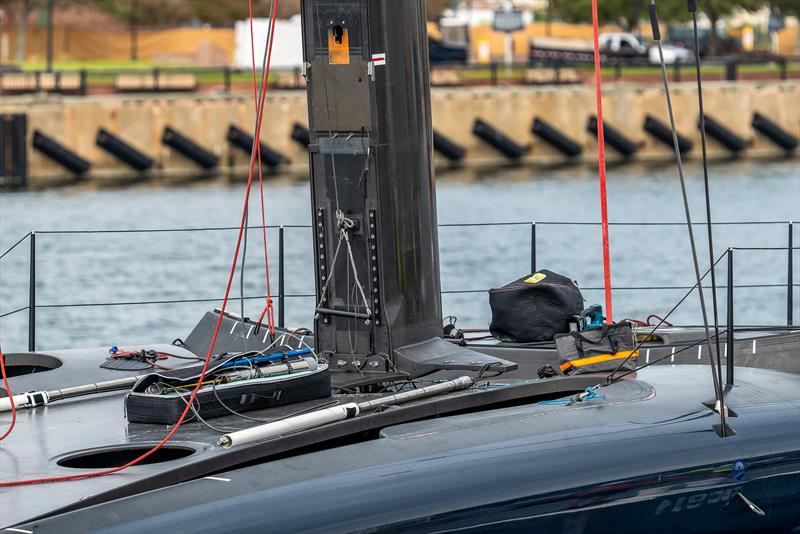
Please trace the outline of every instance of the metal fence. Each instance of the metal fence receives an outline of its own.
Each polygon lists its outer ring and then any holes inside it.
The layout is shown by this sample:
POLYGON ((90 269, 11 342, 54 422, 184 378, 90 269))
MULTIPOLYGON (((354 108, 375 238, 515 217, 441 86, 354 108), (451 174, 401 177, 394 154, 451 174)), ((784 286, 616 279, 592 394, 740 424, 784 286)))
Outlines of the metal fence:
MULTIPOLYGON (((757 225, 784 225, 787 230, 787 247, 730 247, 720 256, 715 265, 719 264, 724 257, 727 261, 727 283, 717 287, 726 291, 728 310, 728 324, 733 325, 733 310, 734 288, 786 288, 786 325, 793 326, 794 288, 800 286, 794 279, 794 252, 800 249, 794 245, 794 226, 799 223, 788 221, 746 221, 742 222, 717 222, 714 226, 757 225), (734 255, 760 251, 787 251, 786 283, 734 285, 734 255)), ((103 234, 107 235, 130 233, 151 234, 185 232, 210 232, 238 230, 238 227, 209 227, 199 228, 133 229, 119 230, 33 231, 22 237, 0 255, 0 261, 14 250, 27 243, 29 258, 28 305, 3 313, 0 319, 19 313, 28 312, 28 351, 36 351, 36 309, 117 306, 135 306, 221 302, 221 298, 213 299, 187 298, 163 300, 102 302, 37 303, 36 287, 37 283, 37 236, 52 235, 103 234)), ((288 299, 314 297, 314 294, 287 294, 285 290, 286 271, 285 266, 285 230, 290 229, 311 229, 310 225, 270 225, 265 228, 278 231, 278 269, 277 294, 272 296, 277 300, 277 325, 283 327, 288 299)), ((456 227, 468 227, 477 228, 518 226, 529 227, 530 237, 530 272, 537 271, 537 255, 541 248, 537 243, 537 229, 549 226, 597 226, 601 223, 588 222, 524 221, 517 222, 440 224, 439 228, 456 227)), ((646 286, 613 286, 614 291, 661 291, 682 290, 691 292, 697 286, 650 285, 646 286)), ((616 222, 609 225, 636 227, 669 226, 680 227, 686 224, 675 222, 616 222)), ((444 294, 487 293, 489 289, 459 289, 441 292, 444 294)), ((245 299, 265 299, 266 295, 249 295, 245 299)), ((585 290, 602 290, 598 287, 581 287, 585 290)), ((259 225, 249 229, 261 229, 259 225)))
MULTIPOLYGON (((252 90, 252 74, 250 70, 228 67, 154 67, 150 68, 136 68, 48 71, 0 72, 0 94, 53 93, 77 95, 116 93, 217 91, 226 92, 252 90)), ((431 64, 431 85, 439 87, 484 86, 525 86, 594 83, 593 64, 585 62, 549 59, 508 65, 501 63, 475 64, 431 64)), ((701 74, 704 81, 758 81, 800 79, 800 57, 763 57, 711 58, 703 61, 701 74)), ((641 60, 610 58, 603 64, 602 79, 607 82, 660 83, 660 67, 641 60)), ((268 86, 274 89, 297 90, 305 88, 305 81, 300 68, 286 70, 271 70, 268 86)), ((692 81, 696 78, 695 64, 677 62, 668 66, 668 73, 673 82, 692 81)))

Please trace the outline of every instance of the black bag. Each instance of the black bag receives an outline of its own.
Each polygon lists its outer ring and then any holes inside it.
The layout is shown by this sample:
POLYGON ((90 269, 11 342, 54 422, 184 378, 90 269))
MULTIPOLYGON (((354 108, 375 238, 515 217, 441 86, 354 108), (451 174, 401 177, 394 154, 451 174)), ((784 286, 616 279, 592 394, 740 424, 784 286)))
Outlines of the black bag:
POLYGON ((582 313, 584 301, 582 295, 576 284, 568 278, 548 270, 542 270, 519 279, 501 288, 491 289, 489 295, 492 318, 490 329, 492 335, 501 341, 522 343, 552 340, 557 333, 569 332, 569 321, 582 313))
POLYGON ((580 374, 598 372, 610 372, 615 370, 622 364, 621 370, 636 370, 638 352, 632 353, 636 346, 632 329, 630 323, 625 323, 605 324, 602 327, 560 334, 555 337, 556 347, 560 357, 561 365, 561 371, 566 374, 580 374))

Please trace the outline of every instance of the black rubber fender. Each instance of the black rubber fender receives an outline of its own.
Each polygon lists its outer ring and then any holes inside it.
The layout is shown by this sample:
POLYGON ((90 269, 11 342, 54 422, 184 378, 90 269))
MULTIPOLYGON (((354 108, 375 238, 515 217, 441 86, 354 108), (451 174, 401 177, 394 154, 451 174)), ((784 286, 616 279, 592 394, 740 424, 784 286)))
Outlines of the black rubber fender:
POLYGON ((763 115, 757 112, 754 113, 751 125, 757 131, 769 139, 778 146, 788 151, 794 150, 798 145, 798 138, 782 128, 776 123, 772 121, 763 115))
MULTIPOLYGON (((713 138, 732 152, 737 153, 743 150, 748 146, 748 142, 744 139, 718 121, 714 119, 705 113, 705 130, 707 135, 713 138)), ((700 118, 698 118, 698 129, 702 124, 700 118)))
POLYGON ((435 150, 444 156, 444 157, 453 162, 462 160, 466 156, 467 150, 463 147, 439 132, 433 129, 433 145, 435 150))
MULTIPOLYGON (((233 146, 237 147, 250 156, 252 152, 254 139, 252 135, 232 124, 231 124, 226 134, 226 140, 233 146)), ((268 167, 275 167, 283 163, 289 163, 288 158, 279 152, 271 148, 263 141, 260 143, 261 159, 268 167)))
POLYGON ((170 147, 196 163, 203 168, 208 170, 217 167, 219 163, 219 158, 210 151, 193 141, 185 135, 168 126, 164 128, 161 140, 163 144, 170 147))
POLYGON ((472 133, 485 142, 510 159, 519 159, 527 152, 527 148, 517 143, 505 135, 498 129, 477 117, 473 125, 472 133))
POLYGON ((293 125, 290 137, 297 142, 307 148, 310 143, 310 132, 306 127, 299 123, 295 122, 293 125))
POLYGON ((535 117, 532 125, 531 132, 538 137, 542 139, 568 157, 575 157, 581 154, 582 150, 581 145, 561 132, 553 126, 539 117, 535 117))
MULTIPOLYGON (((639 145, 617 129, 608 124, 608 122, 603 121, 604 142, 625 157, 629 157, 635 154, 639 147, 639 145)), ((591 115, 587 122, 587 131, 591 133, 596 137, 597 135, 597 116, 591 115)))
MULTIPOLYGON (((672 132, 671 128, 666 124, 651 115, 647 114, 643 127, 645 131, 664 144, 671 148, 674 147, 672 132)), ((684 153, 690 151, 693 147, 692 141, 678 133, 678 142, 679 152, 684 153)))
POLYGON ((101 148, 132 168, 141 172, 148 170, 154 165, 154 160, 148 155, 129 144, 120 137, 104 128, 100 128, 97 132, 95 141, 97 146, 101 148))
POLYGON ((91 163, 87 160, 49 136, 37 129, 33 132, 32 144, 33 148, 39 151, 71 172, 77 174, 82 174, 90 170, 91 163))

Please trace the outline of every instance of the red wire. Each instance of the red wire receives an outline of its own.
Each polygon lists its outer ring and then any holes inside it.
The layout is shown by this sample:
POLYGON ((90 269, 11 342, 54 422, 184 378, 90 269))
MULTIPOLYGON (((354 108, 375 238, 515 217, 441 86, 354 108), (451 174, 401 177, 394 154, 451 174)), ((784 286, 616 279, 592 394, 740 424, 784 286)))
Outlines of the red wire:
POLYGON ((596 94, 597 124, 598 152, 598 160, 600 183, 600 193, 602 228, 603 263, 604 270, 605 305, 606 323, 613 323, 610 257, 606 178, 605 148, 604 141, 601 74, 599 46, 599 30, 597 0, 592 0, 592 14, 594 49, 595 82, 596 94))
MULTIPOLYGON (((274 323, 273 304, 271 294, 266 229, 265 204, 263 186, 263 169, 260 145, 260 127, 258 127, 254 140, 258 163, 261 217, 262 227, 265 268, 265 279, 267 295, 266 305, 258 320, 260 324, 266 312, 270 334, 274 334, 275 327, 274 323)), ((254 105, 259 108, 258 90, 255 53, 253 23, 253 2, 249 1, 249 20, 251 39, 251 55, 253 79, 253 89, 254 105)), ((271 50, 274 33, 274 15, 269 32, 270 40, 268 47, 271 50)), ((262 81, 266 82, 269 69, 270 54, 268 53, 266 72, 262 81)), ((273 4, 273 16, 277 7, 277 0, 273 4)), ((252 165, 249 173, 252 174, 252 165)))
POLYGON ((10 401, 11 407, 12 419, 9 428, 0 437, 0 441, 1 441, 10 435, 16 423, 16 408, 14 403, 13 396, 7 377, 2 349, 0 347, 0 374, 2 374, 2 380, 6 391, 10 401))
MULTIPOLYGON (((164 438, 150 450, 121 466, 97 472, 81 473, 63 476, 5 482, 0 482, 0 487, 6 487, 100 477, 118 472, 137 464, 154 453, 170 440, 185 420, 190 408, 194 403, 205 376, 220 329, 225 312, 236 269, 246 221, 247 209, 254 165, 254 160, 251 164, 245 200, 232 264, 227 283, 223 301, 206 358, 197 383, 180 417, 174 426, 164 438)), ((262 87, 261 111, 257 119, 257 132, 260 131, 261 117, 263 110, 263 103, 267 87, 262 87)), ((265 83, 268 77, 272 46, 272 40, 270 39, 267 64, 264 80, 265 83)), ((278 0, 274 0, 274 6, 271 24, 274 29, 278 0)))

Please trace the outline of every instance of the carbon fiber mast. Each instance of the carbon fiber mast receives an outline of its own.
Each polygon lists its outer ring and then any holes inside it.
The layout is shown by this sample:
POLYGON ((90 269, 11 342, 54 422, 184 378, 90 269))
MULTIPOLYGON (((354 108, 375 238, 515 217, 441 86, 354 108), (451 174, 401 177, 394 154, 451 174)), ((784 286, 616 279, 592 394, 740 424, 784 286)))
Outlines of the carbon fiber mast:
POLYGON ((515 364, 465 350, 442 340, 442 310, 439 268, 435 186, 433 167, 428 53, 425 0, 302 0, 304 72, 307 83, 310 138, 309 150, 316 281, 315 337, 318 352, 329 359, 331 370, 364 373, 396 372, 416 376, 441 368, 480 369, 491 363, 493 370, 511 369, 515 364))

